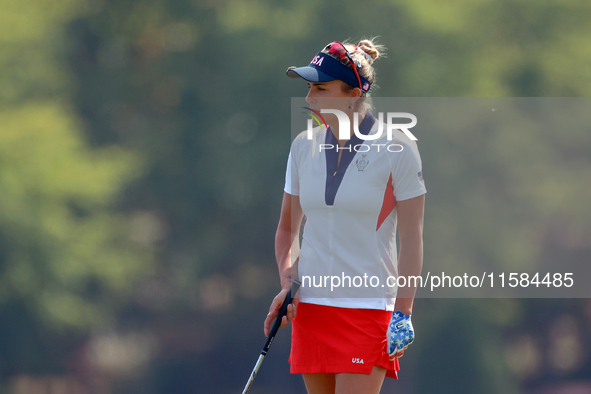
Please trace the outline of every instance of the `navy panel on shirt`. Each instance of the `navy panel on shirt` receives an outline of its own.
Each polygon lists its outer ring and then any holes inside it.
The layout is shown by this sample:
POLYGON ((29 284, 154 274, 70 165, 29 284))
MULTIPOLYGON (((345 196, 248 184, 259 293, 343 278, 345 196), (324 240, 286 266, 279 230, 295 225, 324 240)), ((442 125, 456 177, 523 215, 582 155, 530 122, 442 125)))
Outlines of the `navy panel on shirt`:
MULTIPOLYGON (((326 204, 332 206, 334 203, 335 197, 346 171, 356 154, 356 151, 352 148, 356 145, 361 144, 364 142, 354 132, 351 138, 347 141, 344 147, 339 147, 338 140, 334 135, 329 127, 326 136, 325 143, 330 144, 335 147, 334 149, 329 149, 325 150, 326 158, 326 175, 325 200, 326 204), (339 153, 336 148, 342 151, 340 162, 337 169, 337 166, 339 153)), ((359 132, 364 136, 369 134, 376 120, 370 111, 367 111, 366 115, 359 127, 359 132)))

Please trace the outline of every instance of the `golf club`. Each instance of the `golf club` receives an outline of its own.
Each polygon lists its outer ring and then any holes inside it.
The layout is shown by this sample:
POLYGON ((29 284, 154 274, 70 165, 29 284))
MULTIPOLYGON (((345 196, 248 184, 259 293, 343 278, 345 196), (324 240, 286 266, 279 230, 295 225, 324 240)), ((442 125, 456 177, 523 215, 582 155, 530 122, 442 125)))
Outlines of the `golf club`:
POLYGON ((267 353, 270 348, 275 336, 280 328, 282 318, 286 315, 288 305, 293 301, 293 297, 297 292, 301 284, 298 280, 293 280, 291 288, 289 292, 288 292, 277 317, 275 320, 268 337, 266 343, 263 348, 256 364, 244 389, 242 394, 246 394, 249 390, 260 367, 267 353))

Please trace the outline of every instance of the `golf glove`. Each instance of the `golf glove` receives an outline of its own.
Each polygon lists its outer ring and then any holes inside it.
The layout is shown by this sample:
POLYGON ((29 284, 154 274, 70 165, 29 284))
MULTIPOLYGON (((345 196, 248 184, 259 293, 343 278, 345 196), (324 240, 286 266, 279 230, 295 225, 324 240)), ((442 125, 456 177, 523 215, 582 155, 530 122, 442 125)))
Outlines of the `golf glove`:
POLYGON ((405 315, 400 311, 394 311, 387 331, 388 347, 388 352, 392 361, 396 358, 401 357, 407 348, 414 340, 415 335, 414 333, 414 329, 411 322, 411 315, 405 315))

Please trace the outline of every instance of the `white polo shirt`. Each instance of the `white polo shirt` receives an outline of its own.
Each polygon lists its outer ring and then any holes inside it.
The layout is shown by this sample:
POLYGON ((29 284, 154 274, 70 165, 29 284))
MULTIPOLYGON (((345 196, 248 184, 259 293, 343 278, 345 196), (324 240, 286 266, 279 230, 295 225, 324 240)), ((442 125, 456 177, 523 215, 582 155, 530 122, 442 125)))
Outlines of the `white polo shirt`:
MULTIPOLYGON (((302 286, 300 290, 300 301, 337 307, 394 310, 396 289, 393 285, 398 272, 396 238, 397 215, 396 202, 413 198, 426 193, 422 172, 421 160, 416 143, 399 130, 394 131, 392 140, 387 139, 386 127, 382 122, 383 132, 378 140, 362 140, 354 135, 341 149, 342 155, 337 169, 338 143, 332 132, 319 127, 313 129, 312 138, 308 140, 307 131, 300 133, 292 143, 287 166, 285 192, 299 196, 301 206, 306 218, 300 254, 298 272, 302 286)), ((362 135, 376 135, 380 123, 369 111, 358 128, 362 135)))

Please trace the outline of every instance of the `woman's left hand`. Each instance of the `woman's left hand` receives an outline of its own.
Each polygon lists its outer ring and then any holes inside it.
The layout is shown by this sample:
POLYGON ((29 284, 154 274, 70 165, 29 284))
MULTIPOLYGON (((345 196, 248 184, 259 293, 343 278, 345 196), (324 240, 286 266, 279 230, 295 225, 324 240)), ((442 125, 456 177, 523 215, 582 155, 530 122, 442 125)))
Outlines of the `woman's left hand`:
POLYGON ((415 337, 414 330, 411 320, 411 315, 405 315, 400 311, 394 311, 387 331, 388 347, 388 351, 391 361, 402 356, 407 347, 413 342, 415 337))

